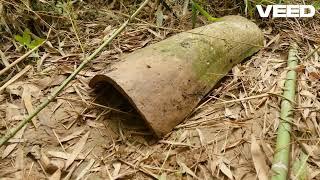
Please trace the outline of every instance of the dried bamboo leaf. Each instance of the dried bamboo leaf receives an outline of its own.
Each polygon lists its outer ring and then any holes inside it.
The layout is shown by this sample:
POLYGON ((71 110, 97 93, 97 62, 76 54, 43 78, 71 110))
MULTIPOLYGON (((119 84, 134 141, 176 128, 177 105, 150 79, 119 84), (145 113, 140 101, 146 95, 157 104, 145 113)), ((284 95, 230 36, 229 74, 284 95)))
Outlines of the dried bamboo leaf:
POLYGON ((74 146, 73 152, 72 152, 70 157, 68 158, 66 162, 65 169, 66 169, 73 163, 76 158, 80 153, 84 147, 85 144, 89 136, 90 132, 90 131, 88 132, 82 137, 81 138, 74 146))
POLYGON ((266 161, 265 156, 260 147, 260 146, 256 140, 254 136, 255 135, 252 135, 251 140, 251 152, 254 165, 256 170, 257 176, 259 179, 260 180, 268 180, 268 173, 269 169, 266 163, 266 161))

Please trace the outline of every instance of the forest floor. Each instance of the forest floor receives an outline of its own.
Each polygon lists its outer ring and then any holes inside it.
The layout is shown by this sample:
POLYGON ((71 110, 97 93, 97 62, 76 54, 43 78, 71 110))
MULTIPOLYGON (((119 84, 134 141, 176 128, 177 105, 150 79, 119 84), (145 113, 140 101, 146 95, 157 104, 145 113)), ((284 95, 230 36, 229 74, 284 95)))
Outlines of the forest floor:
MULTIPOLYGON (((320 18, 301 20, 291 19, 283 20, 257 21, 265 36, 265 48, 232 70, 198 107, 191 116, 178 126, 169 134, 160 140, 155 139, 138 120, 129 116, 113 112, 104 103, 103 94, 99 95, 88 86, 89 80, 96 74, 106 69, 119 60, 120 55, 162 40, 177 33, 176 29, 187 30, 192 28, 190 11, 184 16, 174 17, 170 11, 165 10, 161 27, 156 27, 157 18, 150 14, 151 7, 147 7, 138 18, 128 26, 125 31, 74 79, 57 98, 35 117, 33 121, 15 135, 5 146, 1 147, 0 176, 4 179, 121 179, 237 179, 257 179, 256 167, 262 167, 271 175, 270 169, 275 146, 279 117, 282 88, 286 76, 288 48, 291 42, 297 42, 299 46, 298 84, 292 135, 292 147, 291 164, 300 158, 302 152, 309 155, 307 165, 308 179, 320 179, 320 126, 320 51, 314 53, 307 59, 303 58, 320 46, 320 18)), ((7 129, 12 128, 29 113, 64 81, 80 62, 83 57, 98 47, 103 37, 114 31, 127 17, 131 11, 125 7, 121 10, 112 10, 107 7, 99 7, 99 11, 87 13, 83 18, 74 21, 77 27, 53 30, 46 44, 21 63, 13 68, 3 77, 1 86, 19 72, 25 70, 21 77, 9 84, 0 94, 0 131, 3 135, 7 129)), ((0 46, 2 59, 6 59, 9 63, 22 56, 27 51, 13 41, 12 37, 6 36, 0 46)), ((209 23, 203 18, 199 17, 197 26, 209 23)))

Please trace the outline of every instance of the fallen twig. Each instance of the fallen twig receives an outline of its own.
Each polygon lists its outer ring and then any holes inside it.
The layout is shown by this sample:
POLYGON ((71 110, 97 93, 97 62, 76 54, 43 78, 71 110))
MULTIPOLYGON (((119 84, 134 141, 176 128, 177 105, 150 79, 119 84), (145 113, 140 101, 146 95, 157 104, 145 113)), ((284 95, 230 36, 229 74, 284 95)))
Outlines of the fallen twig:
POLYGON ((221 102, 213 104, 216 105, 221 105, 231 103, 239 102, 249 100, 260 98, 267 97, 274 95, 280 96, 276 93, 265 93, 263 94, 258 95, 247 97, 242 98, 226 101, 221 102))
POLYGON ((294 69, 298 64, 298 60, 297 56, 298 50, 298 46, 295 42, 291 47, 289 52, 288 59, 288 65, 289 71, 288 69, 283 95, 284 98, 282 99, 281 106, 280 123, 278 128, 277 137, 277 141, 275 153, 273 162, 272 169, 274 173, 272 177, 273 180, 283 180, 287 179, 288 175, 289 166, 290 148, 290 141, 291 125, 293 113, 293 108, 295 99, 296 81, 297 77, 297 73, 294 69))
POLYGON ((150 0, 145 0, 137 10, 131 15, 129 19, 122 24, 110 37, 106 40, 89 56, 82 61, 82 62, 68 78, 60 85, 58 89, 53 92, 49 97, 36 108, 34 112, 30 114, 14 128, 8 130, 4 136, 0 138, 0 147, 12 137, 34 117, 52 101, 58 96, 58 95, 71 81, 91 60, 99 53, 101 52, 103 48, 107 45, 122 32, 129 23, 129 22, 135 18, 135 17, 149 1, 150 0))
POLYGON ((21 71, 13 77, 2 86, 0 88, 0 93, 8 86, 11 84, 23 75, 29 70, 30 70, 32 66, 29 65, 27 66, 21 71))
POLYGON ((201 120, 196 121, 192 121, 188 123, 184 124, 177 125, 175 128, 176 129, 182 128, 190 126, 198 125, 198 124, 210 121, 212 121, 220 119, 225 118, 224 114, 223 116, 214 117, 209 119, 206 118, 201 120))
POLYGON ((163 144, 167 144, 175 146, 184 146, 189 147, 198 148, 201 146, 196 146, 184 143, 171 141, 164 140, 160 140, 159 143, 163 144))
POLYGON ((320 46, 319 46, 311 52, 306 56, 302 59, 304 60, 307 60, 309 58, 320 49, 320 46))
POLYGON ((135 169, 137 169, 147 175, 153 179, 158 179, 157 175, 154 174, 143 167, 139 166, 140 165, 136 166, 124 160, 120 159, 119 159, 119 161, 135 169))
POLYGON ((20 62, 26 58, 33 52, 39 48, 44 42, 47 42, 45 41, 42 43, 30 50, 22 56, 17 59, 13 62, 0 71, 0 76, 13 67, 20 62))
MULTIPOLYGON (((128 112, 122 111, 121 110, 110 107, 100 104, 93 102, 89 101, 91 102, 87 102, 88 104, 98 107, 108 110, 109 110, 120 113, 135 117, 139 117, 136 115, 128 112)), ((68 98, 62 97, 58 97, 55 99, 62 99, 64 100, 78 102, 83 103, 83 101, 78 99, 68 98)))

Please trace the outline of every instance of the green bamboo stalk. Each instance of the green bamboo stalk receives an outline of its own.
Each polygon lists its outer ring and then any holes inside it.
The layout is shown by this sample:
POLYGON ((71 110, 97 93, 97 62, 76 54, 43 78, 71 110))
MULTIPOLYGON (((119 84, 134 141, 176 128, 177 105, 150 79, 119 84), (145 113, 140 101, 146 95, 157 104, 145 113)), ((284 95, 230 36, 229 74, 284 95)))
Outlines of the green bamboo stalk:
POLYGON ((210 21, 215 22, 219 20, 219 18, 212 17, 209 13, 202 8, 198 3, 193 0, 192 1, 192 6, 196 9, 204 16, 210 21))
POLYGON ((296 84, 297 73, 295 69, 298 64, 297 52, 298 54, 298 45, 295 43, 293 43, 289 51, 288 60, 288 66, 287 64, 288 70, 286 80, 283 92, 283 97, 281 104, 280 124, 279 125, 277 135, 277 141, 275 153, 272 167, 273 173, 272 180, 286 180, 288 176, 289 163, 290 147, 290 142, 291 124, 293 116, 293 102, 295 102, 295 98, 296 84))
POLYGON ((192 18, 192 28, 195 28, 197 16, 197 12, 198 13, 196 8, 193 4, 192 7, 192 15, 191 20, 192 18))
POLYGON ((22 121, 15 127, 11 129, 7 130, 6 134, 0 139, 0 147, 5 143, 12 137, 23 127, 32 120, 33 116, 34 117, 52 101, 56 98, 59 94, 71 81, 95 56, 102 51, 103 48, 107 45, 116 37, 122 32, 129 23, 131 21, 136 17, 136 15, 140 13, 140 12, 143 8, 149 1, 150 0, 145 0, 143 4, 130 16, 128 20, 123 23, 110 37, 106 40, 89 56, 82 61, 82 62, 70 76, 60 85, 58 89, 51 94, 47 99, 47 100, 42 103, 35 109, 33 113, 32 113, 22 121))

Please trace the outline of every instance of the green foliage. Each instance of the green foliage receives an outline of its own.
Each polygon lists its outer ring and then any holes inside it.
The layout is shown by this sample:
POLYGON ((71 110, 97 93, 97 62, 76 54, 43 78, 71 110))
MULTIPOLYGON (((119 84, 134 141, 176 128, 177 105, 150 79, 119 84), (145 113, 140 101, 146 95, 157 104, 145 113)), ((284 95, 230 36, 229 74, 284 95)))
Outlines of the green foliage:
POLYGON ((73 2, 72 2, 69 0, 66 2, 59 2, 61 1, 57 2, 58 3, 54 6, 56 6, 56 11, 58 11, 58 13, 62 15, 67 16, 71 15, 74 16, 71 12, 73 12, 73 2))
POLYGON ((255 10, 254 4, 249 1, 250 0, 245 0, 245 6, 246 4, 245 11, 246 16, 253 17, 255 10))
POLYGON ((26 28, 23 33, 22 35, 16 35, 15 34, 14 39, 22 45, 28 47, 26 48, 32 49, 39 45, 40 44, 45 40, 37 37, 36 38, 32 38, 31 36, 31 33, 29 29, 27 28, 26 28))
POLYGON ((57 14, 62 14, 58 12, 60 12, 60 8, 55 5, 61 2, 60 1, 52 0, 42 1, 36 0, 32 0, 29 2, 31 2, 30 6, 32 10, 37 11, 41 11, 57 14))
POLYGON ((37 1, 32 0, 31 3, 32 10, 38 11, 42 11, 59 16, 61 15, 64 16, 68 17, 70 12, 72 12, 75 4, 79 4, 83 1, 77 0, 51 0, 43 1, 35 0, 37 1))
POLYGON ((320 10, 320 1, 316 2, 314 2, 313 5, 314 6, 316 10, 320 10))

